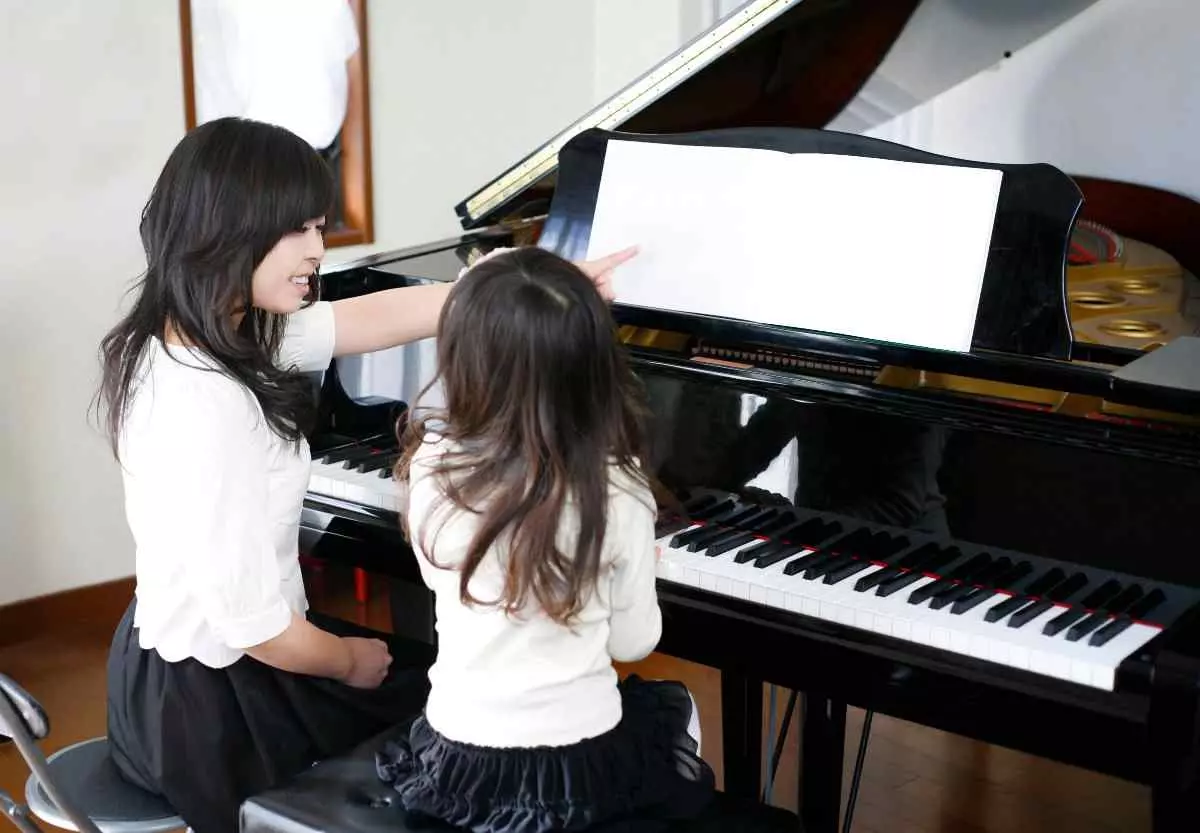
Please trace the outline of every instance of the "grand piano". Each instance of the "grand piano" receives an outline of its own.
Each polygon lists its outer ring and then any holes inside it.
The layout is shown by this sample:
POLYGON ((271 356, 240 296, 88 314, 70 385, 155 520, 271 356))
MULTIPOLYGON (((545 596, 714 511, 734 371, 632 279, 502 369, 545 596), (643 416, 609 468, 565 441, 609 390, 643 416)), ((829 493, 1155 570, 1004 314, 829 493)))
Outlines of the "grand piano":
MULTIPOLYGON (((971 349, 947 352, 684 311, 613 305, 620 335, 651 402, 655 474, 680 499, 661 513, 659 587, 665 623, 660 651, 722 670, 725 790, 753 797, 761 795, 764 682, 800 693, 800 810, 809 833, 838 830, 847 705, 1148 784, 1155 832, 1193 830, 1200 787, 1200 568, 1195 542, 1200 494, 1200 398, 1196 272, 1200 267, 1200 204, 1163 188, 1066 172, 1049 160, 958 159, 872 137, 855 104, 923 10, 918 1, 758 0, 750 1, 456 205, 463 234, 326 269, 322 291, 331 300, 403 285, 454 280, 463 267, 497 246, 540 245, 574 258, 586 251, 606 144, 614 139, 682 145, 760 147, 991 168, 1004 176, 971 349)), ((430 341, 334 363, 313 382, 322 408, 301 532, 303 554, 391 577, 395 630, 434 642, 432 604, 397 525, 394 430, 434 374, 430 341)), ((780 241, 780 259, 801 264, 805 254, 780 241)), ((1064 3, 1062 20, 1090 4, 1064 3)))

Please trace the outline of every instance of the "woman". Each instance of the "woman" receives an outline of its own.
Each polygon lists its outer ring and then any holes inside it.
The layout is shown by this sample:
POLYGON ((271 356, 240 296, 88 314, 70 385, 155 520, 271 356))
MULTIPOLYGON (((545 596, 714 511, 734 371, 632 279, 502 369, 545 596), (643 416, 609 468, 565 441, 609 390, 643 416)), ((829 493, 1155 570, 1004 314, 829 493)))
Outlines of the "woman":
MULTIPOLYGON (((310 623, 298 561, 298 525, 311 462, 305 436, 315 415, 310 385, 301 372, 325 369, 334 356, 375 351, 433 335, 451 284, 397 289, 331 303, 315 301, 317 269, 324 253, 323 216, 333 197, 329 170, 305 142, 282 128, 240 119, 220 119, 192 130, 172 152, 149 198, 140 227, 148 265, 132 309, 102 342, 102 397, 109 439, 122 468, 128 522, 136 544, 137 596, 115 634, 108 667, 110 741, 115 762, 129 780, 165 797, 196 833, 236 830, 238 807, 247 798, 419 711, 426 695, 428 657, 404 657, 396 666, 385 642, 331 633, 310 623)), ((603 286, 611 269, 634 253, 626 251, 584 266, 590 277, 603 286)))

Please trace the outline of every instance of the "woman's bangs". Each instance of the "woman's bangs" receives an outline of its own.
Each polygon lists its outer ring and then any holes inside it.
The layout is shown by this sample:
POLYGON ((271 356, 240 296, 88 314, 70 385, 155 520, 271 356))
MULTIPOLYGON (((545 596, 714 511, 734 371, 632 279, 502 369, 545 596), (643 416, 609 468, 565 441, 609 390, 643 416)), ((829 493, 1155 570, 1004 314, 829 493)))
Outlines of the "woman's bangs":
POLYGON ((323 159, 312 149, 297 139, 291 153, 279 154, 275 159, 276 187, 266 192, 273 194, 273 210, 269 213, 277 222, 277 230, 280 236, 303 226, 307 222, 326 215, 333 205, 333 179, 323 159))

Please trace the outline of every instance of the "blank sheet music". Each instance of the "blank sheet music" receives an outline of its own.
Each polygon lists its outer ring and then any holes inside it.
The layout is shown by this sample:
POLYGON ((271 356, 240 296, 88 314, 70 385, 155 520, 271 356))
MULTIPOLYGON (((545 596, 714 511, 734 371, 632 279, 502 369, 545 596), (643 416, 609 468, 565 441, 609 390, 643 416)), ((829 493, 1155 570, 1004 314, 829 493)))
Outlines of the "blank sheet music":
POLYGON ((1002 178, 1000 170, 907 162, 867 157, 612 140, 608 142, 588 248, 588 257, 602 256, 632 244, 640 245, 640 255, 614 272, 616 301, 627 305, 745 320, 922 347, 965 352, 970 349, 1002 178))

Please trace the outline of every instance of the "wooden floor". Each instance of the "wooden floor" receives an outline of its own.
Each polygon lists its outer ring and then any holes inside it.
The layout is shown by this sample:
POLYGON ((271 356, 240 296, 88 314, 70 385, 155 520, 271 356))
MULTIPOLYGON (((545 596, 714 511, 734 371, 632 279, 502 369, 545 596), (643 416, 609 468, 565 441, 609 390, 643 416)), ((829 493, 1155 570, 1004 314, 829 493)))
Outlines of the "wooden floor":
MULTIPOLYGON (((880 716, 875 717, 853 828, 855 833, 1135 833, 1149 829, 1148 792, 1142 787, 880 716)), ((0 671, 18 680, 41 700, 52 718, 52 734, 42 747, 47 751, 104 732, 104 665, 110 632, 95 631, 34 639, 0 650, 0 671)), ((719 677, 715 670, 657 655, 628 668, 648 678, 671 678, 683 680, 695 695, 702 714, 703 754, 721 776, 720 700, 719 677)), ((332 570, 309 592, 315 609, 385 630, 389 617, 383 581, 372 580, 372 601, 364 607, 354 604, 348 575, 332 570)), ((797 746, 793 729, 777 776, 772 803, 795 809, 797 746)), ((0 790, 20 796, 27 773, 12 744, 0 745, 0 790)), ((847 789, 862 720, 861 712, 851 711, 847 737, 847 789)), ((776 695, 780 719, 788 696, 780 690, 776 695)))

